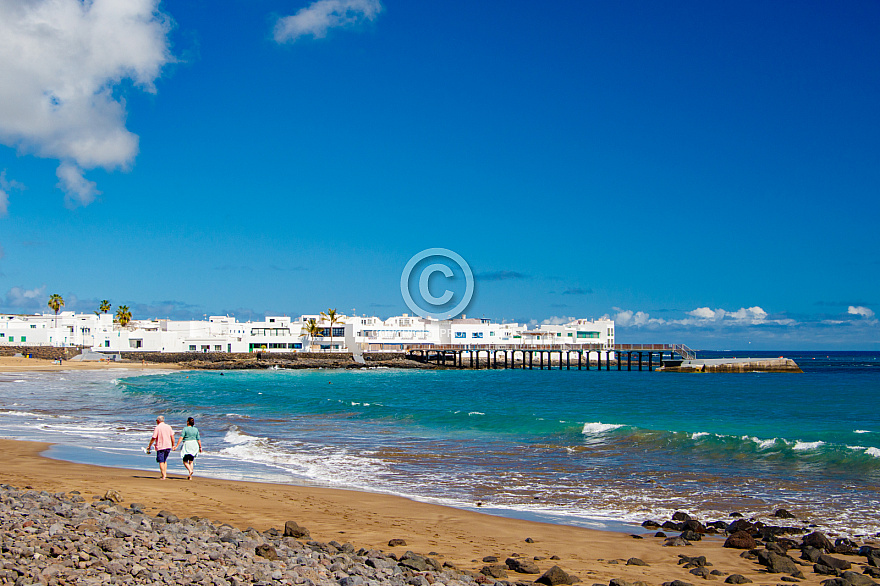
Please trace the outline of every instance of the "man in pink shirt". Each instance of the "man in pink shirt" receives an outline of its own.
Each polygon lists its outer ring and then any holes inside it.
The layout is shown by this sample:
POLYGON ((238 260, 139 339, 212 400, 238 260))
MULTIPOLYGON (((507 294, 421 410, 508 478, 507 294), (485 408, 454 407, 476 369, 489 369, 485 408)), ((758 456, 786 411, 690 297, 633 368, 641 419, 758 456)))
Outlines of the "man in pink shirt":
POLYGON ((155 444, 156 448, 156 460, 159 464, 163 480, 167 479, 167 459, 174 444, 174 434, 172 429, 168 424, 164 423, 164 416, 158 415, 156 421, 157 425, 155 427, 149 444, 146 451, 149 455, 151 447, 155 444))

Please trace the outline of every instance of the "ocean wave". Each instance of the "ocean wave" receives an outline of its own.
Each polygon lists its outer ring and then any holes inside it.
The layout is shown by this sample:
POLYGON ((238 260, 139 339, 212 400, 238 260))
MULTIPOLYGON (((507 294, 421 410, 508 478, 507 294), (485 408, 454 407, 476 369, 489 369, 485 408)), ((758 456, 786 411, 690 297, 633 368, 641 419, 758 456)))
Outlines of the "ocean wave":
POLYGON ((880 458, 880 448, 872 447, 871 447, 866 450, 865 449, 865 454, 878 458, 880 458))
POLYGON ((872 433, 871 431, 867 430, 856 429, 853 433, 860 434, 872 433))
POLYGON ((469 416, 478 415, 487 415, 483 412, 473 411, 468 413, 469 416))
POLYGON ((706 437, 712 435, 711 433, 707 432, 696 432, 692 434, 691 435, 691 439, 698 439, 702 437, 706 437))
POLYGON ((826 444, 822 441, 806 442, 798 440, 795 443, 792 449, 796 451, 814 450, 826 444))
POLYGON ((600 434, 609 432, 623 427, 623 425, 617 424, 607 424, 599 422, 589 422, 584 424, 583 428, 581 433, 585 435, 590 434, 600 434))

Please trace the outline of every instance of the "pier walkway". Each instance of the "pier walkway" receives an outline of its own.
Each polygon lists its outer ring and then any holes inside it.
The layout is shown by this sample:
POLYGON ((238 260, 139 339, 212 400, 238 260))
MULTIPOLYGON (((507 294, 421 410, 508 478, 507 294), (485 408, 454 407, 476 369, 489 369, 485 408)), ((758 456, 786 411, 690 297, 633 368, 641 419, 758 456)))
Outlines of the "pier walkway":
POLYGON ((664 364, 664 359, 668 354, 668 363, 678 364, 683 361, 695 358, 695 353, 684 344, 616 344, 611 347, 594 346, 578 344, 536 345, 523 344, 513 345, 491 344, 453 345, 425 345, 410 345, 405 354, 413 359, 428 363, 455 368, 491 369, 510 368, 549 370, 555 367, 560 370, 590 370, 592 364, 599 370, 611 370, 613 363, 618 371, 646 370, 651 371, 664 364))

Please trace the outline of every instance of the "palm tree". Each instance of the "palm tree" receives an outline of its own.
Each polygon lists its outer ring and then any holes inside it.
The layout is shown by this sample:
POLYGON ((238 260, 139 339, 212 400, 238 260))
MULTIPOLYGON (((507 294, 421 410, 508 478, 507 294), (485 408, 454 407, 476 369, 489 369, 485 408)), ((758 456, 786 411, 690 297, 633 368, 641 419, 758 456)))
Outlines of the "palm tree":
POLYGON ((332 351, 333 345, 333 326, 336 324, 345 323, 341 320, 341 316, 338 314, 336 309, 328 309, 327 313, 323 312, 320 313, 321 318, 328 321, 330 326, 330 347, 332 351))
POLYGON ((49 299, 48 306, 54 311, 55 315, 55 326, 57 329, 57 316, 60 308, 64 306, 64 301, 60 294, 52 294, 49 299))
POLYGON ((109 301, 110 300, 102 300, 100 303, 99 307, 99 311, 105 313, 106 313, 111 309, 111 305, 109 301))
POLYGON ((322 329, 314 318, 311 318, 304 324, 301 333, 307 334, 312 341, 313 341, 315 337, 320 337, 322 333, 322 329))
POLYGON ((122 305, 118 307, 115 318, 120 325, 124 327, 131 321, 132 317, 132 313, 127 305, 122 305))

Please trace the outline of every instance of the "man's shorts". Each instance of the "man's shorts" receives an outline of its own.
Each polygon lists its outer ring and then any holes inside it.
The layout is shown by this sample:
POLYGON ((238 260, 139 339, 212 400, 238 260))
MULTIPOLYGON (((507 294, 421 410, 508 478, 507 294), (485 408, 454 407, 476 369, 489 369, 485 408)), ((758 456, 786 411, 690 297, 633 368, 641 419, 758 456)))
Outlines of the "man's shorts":
POLYGON ((166 462, 171 450, 169 447, 168 449, 156 450, 156 460, 158 463, 162 463, 166 462))

